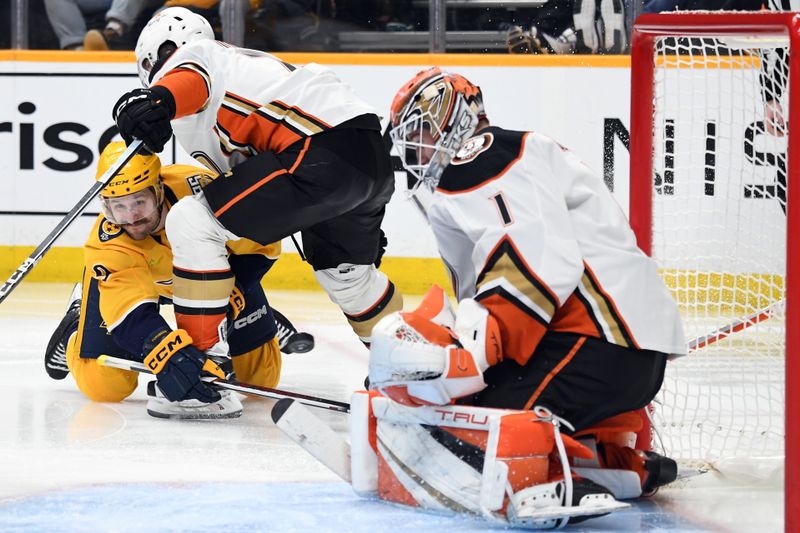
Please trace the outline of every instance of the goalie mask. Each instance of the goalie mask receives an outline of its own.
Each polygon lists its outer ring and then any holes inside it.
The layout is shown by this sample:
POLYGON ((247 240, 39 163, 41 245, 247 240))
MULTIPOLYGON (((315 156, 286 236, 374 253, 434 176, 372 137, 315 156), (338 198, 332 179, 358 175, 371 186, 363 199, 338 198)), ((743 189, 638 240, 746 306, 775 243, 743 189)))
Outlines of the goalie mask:
POLYGON ((413 193, 423 181, 430 189, 435 189, 444 170, 463 143, 472 136, 480 120, 486 118, 480 88, 460 75, 443 71, 436 66, 419 73, 399 90, 391 104, 391 138, 405 169, 418 181, 408 189, 413 193))
POLYGON ((178 48, 190 42, 203 39, 215 39, 214 32, 209 22, 203 17, 183 7, 169 7, 155 14, 143 29, 136 43, 135 52, 139 77, 143 86, 148 87, 153 76, 158 69, 159 53, 163 45, 170 43, 178 48))
MULTIPOLYGON (((101 205, 104 216, 111 222, 120 225, 131 224, 143 219, 148 219, 157 213, 163 203, 163 186, 160 176, 161 163, 156 155, 137 154, 123 167, 118 172, 103 189, 100 194, 101 205)), ((100 156, 97 170, 96 179, 99 179, 126 150, 125 142, 112 142, 107 145, 100 156)))

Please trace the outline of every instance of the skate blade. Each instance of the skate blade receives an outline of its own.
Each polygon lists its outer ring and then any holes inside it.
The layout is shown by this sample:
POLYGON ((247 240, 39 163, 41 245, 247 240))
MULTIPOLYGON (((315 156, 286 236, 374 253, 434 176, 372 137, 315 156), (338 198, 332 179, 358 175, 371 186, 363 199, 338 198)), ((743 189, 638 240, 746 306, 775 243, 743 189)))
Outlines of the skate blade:
POLYGON ((610 499, 607 501, 597 501, 579 506, 573 507, 554 506, 536 509, 525 510, 521 510, 516 516, 517 521, 534 521, 558 519, 568 517, 570 518, 591 515, 600 515, 630 507, 630 504, 610 499))
POLYGON ((242 414, 241 410, 229 413, 212 413, 208 412, 188 413, 165 413, 147 409, 148 414, 153 417, 162 419, 183 420, 209 420, 228 419, 239 418, 242 414))

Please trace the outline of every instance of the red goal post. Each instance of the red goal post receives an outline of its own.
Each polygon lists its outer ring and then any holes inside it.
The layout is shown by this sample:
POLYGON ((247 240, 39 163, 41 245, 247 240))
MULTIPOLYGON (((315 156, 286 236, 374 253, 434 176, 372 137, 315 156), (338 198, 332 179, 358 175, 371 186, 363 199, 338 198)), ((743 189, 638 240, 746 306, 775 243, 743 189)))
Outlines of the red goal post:
MULTIPOLYGON (((800 14, 769 12, 678 12, 641 16, 637 20, 632 32, 631 83, 630 188, 630 222, 635 232, 641 249, 652 256, 654 241, 653 201, 656 185, 667 174, 659 172, 655 165, 655 155, 658 150, 664 151, 656 138, 661 135, 661 144, 685 141, 674 131, 666 141, 664 134, 656 131, 656 46, 666 38, 730 41, 753 39, 755 49, 759 39, 777 38, 785 41, 789 51, 789 82, 785 97, 793 104, 788 106, 788 131, 785 148, 785 228, 800 228, 800 98, 800 14)), ((785 526, 787 531, 800 531, 800 358, 800 328, 785 326, 785 410, 784 415, 785 433, 784 454, 785 526)), ((800 325, 800 239, 795 231, 786 231, 785 246, 785 270, 779 283, 785 302, 785 325, 800 325)), ((716 105, 715 96, 700 92, 693 93, 707 99, 710 105, 716 105)), ((726 173, 715 177, 718 182, 727 178, 726 173)), ((698 206, 704 199, 685 203, 698 206)), ((711 152, 712 167, 717 152, 711 152)), ((695 172, 704 172, 701 163, 695 172)), ((698 234, 706 230, 702 227, 697 227, 698 234)), ((684 98, 693 96, 689 91, 684 98)), ((723 287, 717 292, 726 292, 723 287)))

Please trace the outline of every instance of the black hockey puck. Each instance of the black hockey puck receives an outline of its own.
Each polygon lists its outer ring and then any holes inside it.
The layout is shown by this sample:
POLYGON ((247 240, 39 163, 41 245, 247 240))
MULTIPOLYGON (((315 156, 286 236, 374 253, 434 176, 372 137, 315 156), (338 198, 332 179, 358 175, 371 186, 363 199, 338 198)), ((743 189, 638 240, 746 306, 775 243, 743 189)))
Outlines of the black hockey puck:
POLYGON ((302 332, 298 332, 291 336, 281 351, 287 354, 298 353, 306 353, 312 350, 315 344, 314 338, 310 333, 302 332))
POLYGON ((290 398, 284 398, 277 401, 273 407, 271 411, 271 417, 274 423, 277 423, 285 413, 292 405, 296 401, 290 398))

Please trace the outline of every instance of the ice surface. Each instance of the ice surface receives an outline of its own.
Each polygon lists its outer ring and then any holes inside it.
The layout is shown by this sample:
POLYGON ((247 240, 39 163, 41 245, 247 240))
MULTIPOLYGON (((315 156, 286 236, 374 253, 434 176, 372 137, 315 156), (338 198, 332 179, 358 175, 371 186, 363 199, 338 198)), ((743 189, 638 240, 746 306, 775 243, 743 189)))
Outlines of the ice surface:
MULTIPOLYGON (((99 404, 85 400, 70 378, 56 382, 45 375, 42 360, 46 342, 63 314, 70 285, 23 283, 0 307, 0 388, 3 392, 0 427, 0 531, 371 531, 482 531, 497 527, 478 518, 424 513, 357 497, 346 485, 278 431, 268 417, 273 401, 248 398, 241 419, 194 422, 154 419, 145 413, 144 377, 134 395, 120 404, 99 404)), ((571 531, 782 531, 783 495, 780 487, 735 485, 708 473, 680 483, 627 510, 575 526, 571 531)), ((270 302, 303 329, 315 334, 317 347, 312 353, 285 356, 280 387, 347 402, 351 391, 360 387, 366 374, 367 352, 350 330, 340 312, 323 293, 270 292, 270 302)), ((342 432, 346 431, 345 415, 315 409, 315 413, 342 432)), ((408 307, 418 299, 406 298, 408 307)))

